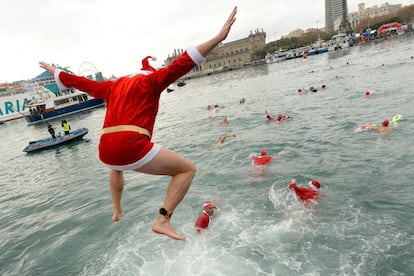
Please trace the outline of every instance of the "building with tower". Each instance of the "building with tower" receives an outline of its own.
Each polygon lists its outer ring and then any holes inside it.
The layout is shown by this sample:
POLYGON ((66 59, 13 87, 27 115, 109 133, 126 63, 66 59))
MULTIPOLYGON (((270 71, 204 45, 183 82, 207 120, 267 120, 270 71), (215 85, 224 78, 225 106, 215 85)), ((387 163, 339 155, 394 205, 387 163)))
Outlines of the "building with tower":
MULTIPOLYGON (((245 38, 225 43, 220 44, 210 52, 203 63, 192 70, 192 73, 205 73, 217 71, 221 71, 227 69, 232 69, 239 68, 256 60, 255 53, 258 50, 262 49, 266 44, 266 33, 262 30, 256 29, 258 30, 253 31, 245 38)), ((166 65, 170 64, 173 60, 183 53, 183 49, 175 49, 173 54, 168 56, 164 63, 166 65)))

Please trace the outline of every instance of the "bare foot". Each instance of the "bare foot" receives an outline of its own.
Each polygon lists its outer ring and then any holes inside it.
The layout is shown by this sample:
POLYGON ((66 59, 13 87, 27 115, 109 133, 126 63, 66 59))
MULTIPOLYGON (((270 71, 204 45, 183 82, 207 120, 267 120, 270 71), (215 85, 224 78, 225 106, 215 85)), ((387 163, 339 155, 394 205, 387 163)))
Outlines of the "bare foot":
POLYGON ((152 231, 156 233, 165 235, 173 239, 180 240, 185 240, 185 237, 178 235, 172 226, 169 219, 168 219, 161 215, 158 215, 158 216, 152 227, 152 231))
POLYGON ((121 219, 124 215, 122 208, 120 211, 114 211, 113 214, 112 220, 115 222, 122 220, 121 219))

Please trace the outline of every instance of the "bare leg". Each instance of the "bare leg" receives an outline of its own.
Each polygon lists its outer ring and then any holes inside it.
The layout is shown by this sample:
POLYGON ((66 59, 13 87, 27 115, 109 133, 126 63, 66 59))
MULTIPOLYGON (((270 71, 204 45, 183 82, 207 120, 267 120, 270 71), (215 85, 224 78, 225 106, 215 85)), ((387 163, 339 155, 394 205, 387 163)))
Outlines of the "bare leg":
MULTIPOLYGON (((190 186, 196 170, 194 165, 192 163, 176 153, 162 147, 157 156, 149 163, 136 171, 140 172, 161 175, 170 175, 172 178, 167 189, 166 197, 164 201, 163 206, 167 211, 174 212, 175 209, 184 197, 190 186)), ((153 231, 159 234, 162 234, 177 240, 186 240, 183 236, 178 235, 172 226, 169 219, 159 214, 152 227, 153 231)))
POLYGON ((121 199, 124 186, 124 179, 123 172, 121 171, 111 170, 110 175, 110 187, 112 196, 113 206, 113 215, 112 220, 115 221, 119 221, 123 215, 123 212, 121 206, 121 199))

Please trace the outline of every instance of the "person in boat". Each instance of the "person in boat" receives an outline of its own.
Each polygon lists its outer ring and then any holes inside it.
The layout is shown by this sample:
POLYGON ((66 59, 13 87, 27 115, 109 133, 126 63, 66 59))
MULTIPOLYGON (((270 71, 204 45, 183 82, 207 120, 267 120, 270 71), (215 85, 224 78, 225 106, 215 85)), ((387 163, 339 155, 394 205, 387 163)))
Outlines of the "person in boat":
POLYGON ((290 184, 289 184, 288 188, 295 191, 296 196, 302 201, 308 201, 312 199, 317 199, 319 196, 320 182, 319 182, 315 180, 311 180, 309 183, 309 187, 301 187, 296 184, 296 179, 292 179, 290 184))
POLYGON ((54 128, 52 127, 51 123, 48 123, 48 125, 47 129, 53 139, 56 139, 55 132, 54 128))
POLYGON ((213 202, 208 201, 203 204, 203 210, 202 212, 197 219, 195 223, 195 227, 198 232, 200 233, 207 228, 211 224, 213 215, 215 210, 217 210, 217 208, 213 202))
POLYGON ((393 127, 389 126, 389 121, 388 119, 384 119, 382 122, 381 126, 378 127, 373 125, 372 122, 368 122, 366 125, 366 128, 369 129, 385 134, 389 134, 393 129, 393 127))
POLYGON ((109 179, 113 205, 112 221, 119 221, 123 215, 121 204, 121 199, 124 186, 124 170, 132 170, 138 172, 155 175, 166 175, 171 176, 164 201, 152 226, 152 231, 179 240, 185 240, 184 236, 178 234, 172 225, 170 219, 174 211, 189 189, 196 171, 195 165, 184 157, 151 141, 152 136, 159 105, 160 94, 170 85, 189 72, 196 66, 202 63, 207 55, 220 43, 227 38, 232 26, 236 19, 237 6, 232 11, 219 32, 209 40, 194 47, 190 47, 169 65, 154 71, 146 69, 133 76, 122 77, 116 80, 100 82, 65 72, 45 62, 40 62, 40 67, 54 75, 56 82, 60 88, 73 87, 85 92, 96 98, 105 99, 106 103, 106 113, 99 145, 99 158, 110 170, 109 179))
POLYGON ((61 123, 62 126, 64 131, 64 134, 67 135, 69 134, 71 129, 70 125, 66 120, 62 120, 61 123))

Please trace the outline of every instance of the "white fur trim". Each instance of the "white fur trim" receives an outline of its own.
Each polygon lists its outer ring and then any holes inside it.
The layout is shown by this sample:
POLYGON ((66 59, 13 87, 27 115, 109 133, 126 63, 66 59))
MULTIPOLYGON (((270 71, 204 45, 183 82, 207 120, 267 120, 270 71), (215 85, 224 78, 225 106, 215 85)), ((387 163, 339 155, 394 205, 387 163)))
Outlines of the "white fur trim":
POLYGON ((54 73, 54 78, 57 85, 60 90, 65 90, 69 88, 65 86, 61 81, 59 77, 60 72, 64 72, 64 71, 60 69, 56 69, 54 73))
POLYGON ((131 77, 137 75, 141 75, 139 74, 144 75, 148 75, 154 72, 146 70, 140 70, 131 75, 131 77))
POLYGON ((190 56, 194 63, 196 63, 198 65, 202 63, 205 59, 200 53, 196 47, 194 46, 190 46, 192 47, 187 48, 187 50, 186 50, 189 56, 190 56))
POLYGON ((154 56, 151 56, 151 60, 156 61, 158 59, 154 56))
POLYGON ((310 182, 309 185, 311 189, 315 191, 319 191, 319 188, 314 185, 310 182))

